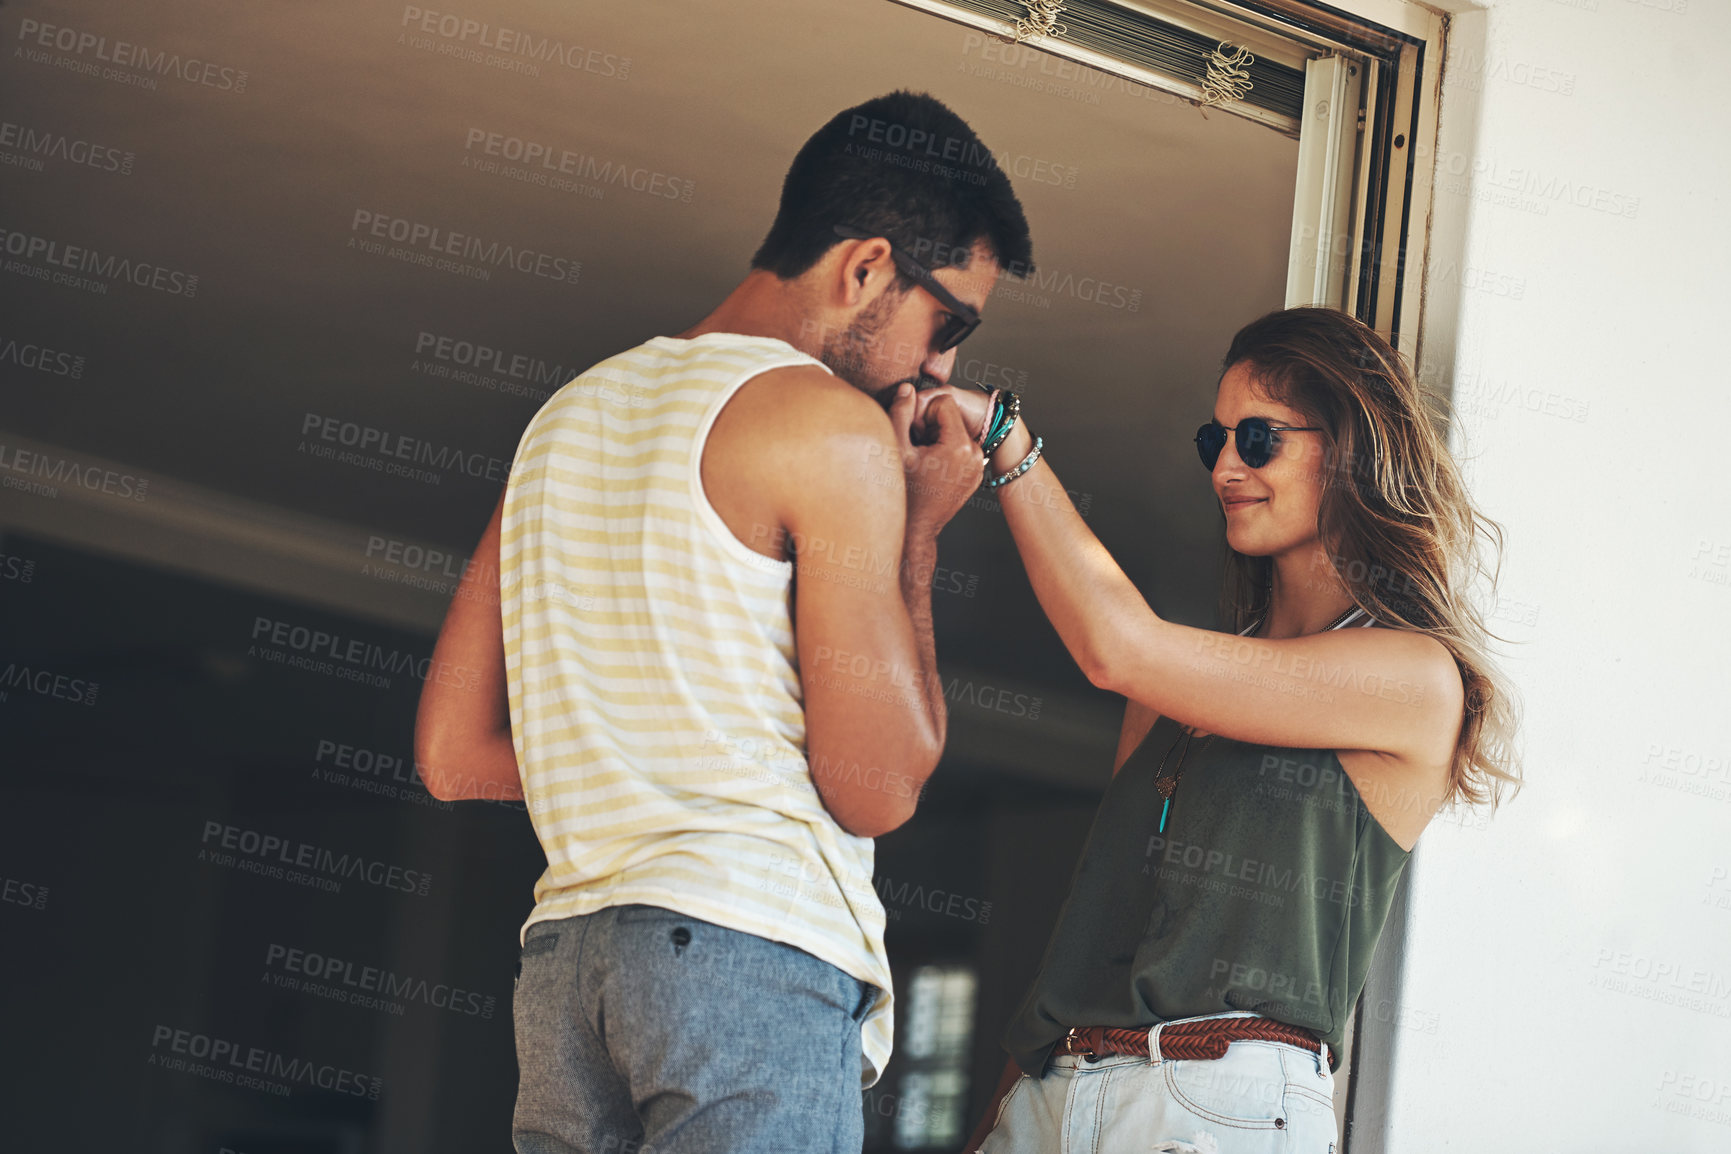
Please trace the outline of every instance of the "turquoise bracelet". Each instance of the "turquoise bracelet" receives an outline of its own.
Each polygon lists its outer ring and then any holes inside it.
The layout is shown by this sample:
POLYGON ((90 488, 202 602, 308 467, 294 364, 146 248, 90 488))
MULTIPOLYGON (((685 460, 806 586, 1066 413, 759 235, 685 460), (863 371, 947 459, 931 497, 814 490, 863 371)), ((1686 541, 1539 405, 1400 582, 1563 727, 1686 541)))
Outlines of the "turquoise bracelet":
POLYGON ((1019 465, 1007 472, 986 482, 986 487, 993 488, 1000 486, 1020 476, 1030 468, 1041 455, 1043 444, 1042 438, 1036 436, 1033 447, 1030 452, 1019 465))
POLYGON ((1000 401, 992 415, 991 426, 982 446, 985 453, 989 456, 1006 439, 1016 423, 1020 408, 1020 397, 1011 390, 1000 390, 1001 397, 1006 398, 1000 401))

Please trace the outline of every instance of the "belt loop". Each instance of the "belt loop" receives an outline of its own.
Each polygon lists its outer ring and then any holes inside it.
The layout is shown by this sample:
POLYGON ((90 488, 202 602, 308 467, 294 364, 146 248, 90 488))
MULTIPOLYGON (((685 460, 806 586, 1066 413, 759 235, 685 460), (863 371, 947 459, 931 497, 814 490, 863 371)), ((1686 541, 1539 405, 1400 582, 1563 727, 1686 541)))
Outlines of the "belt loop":
POLYGON ((1320 1077, 1327 1077, 1329 1057, 1329 1050, 1326 1042, 1319 1041, 1319 1049, 1317 1054, 1318 1066, 1318 1073, 1320 1077))
POLYGON ((1150 1065, 1159 1065, 1163 1060, 1160 1054, 1159 1043, 1160 1032, 1166 1022, 1162 1021, 1154 1025, 1149 1035, 1150 1065))

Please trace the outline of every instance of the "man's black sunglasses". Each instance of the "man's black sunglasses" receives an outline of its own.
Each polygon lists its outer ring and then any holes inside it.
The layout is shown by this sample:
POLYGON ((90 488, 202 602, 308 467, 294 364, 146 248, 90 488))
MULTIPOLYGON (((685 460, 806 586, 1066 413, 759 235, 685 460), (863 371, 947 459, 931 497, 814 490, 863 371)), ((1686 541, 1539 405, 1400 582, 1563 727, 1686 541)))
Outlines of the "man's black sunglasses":
MULTIPOLYGON (((937 299, 950 313, 934 337, 936 351, 943 352, 955 347, 969 336, 980 325, 981 317, 978 311, 956 297, 935 278, 932 271, 884 236, 891 249, 892 258, 897 267, 937 299)), ((879 235, 847 225, 837 224, 832 229, 840 237, 857 240, 871 239, 879 235)))
POLYGON ((1235 426, 1229 427, 1214 421, 1202 425, 1194 438, 1200 458, 1211 473, 1226 442, 1228 428, 1234 432, 1237 453, 1246 466, 1260 469, 1271 459, 1278 446, 1277 433, 1293 431, 1322 431, 1321 427, 1273 426, 1260 417, 1247 417, 1235 426))

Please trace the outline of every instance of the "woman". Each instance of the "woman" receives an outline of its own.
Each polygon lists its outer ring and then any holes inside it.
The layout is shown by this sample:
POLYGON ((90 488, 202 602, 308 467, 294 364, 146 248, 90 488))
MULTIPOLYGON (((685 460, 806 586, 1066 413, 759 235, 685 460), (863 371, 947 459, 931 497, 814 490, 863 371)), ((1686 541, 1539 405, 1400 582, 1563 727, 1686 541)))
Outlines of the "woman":
POLYGON ((1239 331, 1224 359, 1212 418, 1196 439, 1225 516, 1228 557, 1223 606, 1237 638, 1159 619, 1072 507, 1034 437, 1005 398, 950 389, 989 451, 988 473, 1043 609, 1091 682, 1128 698, 1113 779, 1095 820, 1038 976, 1003 1037, 1012 1061, 967 1151, 1009 1154, 1066 1148, 1113 1151, 1332 1151, 1337 1129, 1331 1100, 1339 1046, 1399 877, 1423 828, 1444 803, 1498 801, 1505 783, 1518 785, 1512 693, 1487 656, 1485 623, 1464 595, 1479 566, 1479 533, 1500 545, 1500 530, 1477 513, 1401 357, 1368 326, 1334 309, 1298 308, 1267 315, 1239 331))

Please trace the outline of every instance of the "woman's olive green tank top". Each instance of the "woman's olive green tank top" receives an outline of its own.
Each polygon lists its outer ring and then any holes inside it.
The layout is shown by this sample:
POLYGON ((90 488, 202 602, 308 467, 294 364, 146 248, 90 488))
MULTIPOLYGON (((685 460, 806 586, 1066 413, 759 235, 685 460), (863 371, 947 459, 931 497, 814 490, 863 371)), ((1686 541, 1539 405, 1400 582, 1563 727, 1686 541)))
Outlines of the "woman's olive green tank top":
MULTIPOLYGON (((1003 1043, 1023 1071, 1039 1077, 1054 1045, 1072 1026, 1149 1027, 1161 1021, 1231 1011, 1250 1011, 1313 1031, 1330 1046, 1330 1067, 1337 1067, 1346 1018, 1360 991, 1399 879, 1409 856, 1369 813, 1334 751, 1247 744, 1217 735, 1183 744, 1179 724, 1162 716, 1117 773, 1101 802, 1036 980, 1005 1032, 1003 1043), (1185 760, 1163 832, 1158 831, 1163 802, 1154 781, 1163 754, 1174 764, 1181 750, 1185 760)), ((1374 621, 1357 609, 1337 627, 1372 625, 1374 621)))

